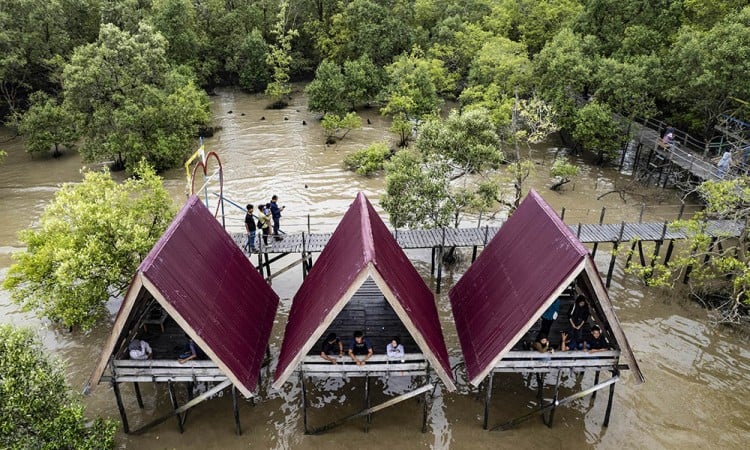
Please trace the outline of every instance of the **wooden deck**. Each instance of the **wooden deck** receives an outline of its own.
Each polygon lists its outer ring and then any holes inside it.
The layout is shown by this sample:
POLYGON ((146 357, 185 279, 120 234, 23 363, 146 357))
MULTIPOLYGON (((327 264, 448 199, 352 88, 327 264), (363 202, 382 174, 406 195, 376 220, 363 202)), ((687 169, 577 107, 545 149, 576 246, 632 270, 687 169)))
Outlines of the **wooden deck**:
POLYGON ((542 353, 534 351, 512 351, 507 353, 505 357, 495 365, 493 372, 534 373, 546 373, 564 369, 569 369, 575 372, 581 372, 587 370, 604 370, 627 369, 627 366, 619 363, 620 350, 609 350, 591 353, 583 351, 573 351, 549 353, 542 353))
MULTIPOLYGON (((643 241, 659 241, 677 239, 685 239, 688 235, 687 231, 665 228, 665 222, 646 222, 648 223, 592 224, 568 225, 569 229, 584 243, 623 242, 638 240, 643 241)), ((481 228, 462 228, 397 230, 391 233, 403 249, 425 249, 443 246, 448 247, 464 247, 485 246, 501 228, 485 226, 481 228)), ((283 241, 274 241, 263 250, 270 254, 289 253, 300 253, 304 250, 308 252, 321 252, 333 233, 300 233, 285 235, 283 241)), ((708 222, 709 235, 720 237, 739 236, 744 228, 744 223, 727 220, 714 220, 708 222)), ((243 247, 246 237, 245 233, 232 233, 232 237, 239 247, 243 247)))

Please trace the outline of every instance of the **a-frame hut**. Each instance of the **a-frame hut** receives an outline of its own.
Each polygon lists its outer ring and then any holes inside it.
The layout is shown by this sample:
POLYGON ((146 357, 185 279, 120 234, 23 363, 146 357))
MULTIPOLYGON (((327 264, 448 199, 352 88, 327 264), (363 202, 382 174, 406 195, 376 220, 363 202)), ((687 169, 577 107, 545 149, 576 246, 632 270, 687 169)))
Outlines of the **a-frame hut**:
POLYGON ((328 429, 350 418, 368 416, 378 410, 419 394, 431 392, 433 386, 429 381, 429 370, 433 370, 449 391, 455 389, 446 348, 433 295, 363 193, 359 193, 344 216, 295 296, 290 311, 273 386, 279 389, 295 371, 302 377, 305 433, 313 433, 328 429), (366 408, 359 413, 315 430, 309 430, 307 425, 305 377, 365 377, 366 408), (342 337, 345 352, 355 330, 362 330, 372 344, 375 354, 364 366, 358 366, 346 355, 335 365, 320 357, 320 343, 331 331, 342 337), (369 377, 384 376, 417 376, 425 378, 420 388, 369 409, 369 377), (406 354, 404 358, 394 361, 387 358, 385 349, 392 336, 400 336, 406 354))
MULTIPOLYGON (((491 398, 493 374, 497 372, 536 373, 540 399, 544 373, 557 374, 557 382, 564 368, 565 373, 596 370, 595 386, 582 392, 581 397, 609 385, 610 393, 604 423, 608 424, 615 381, 619 380, 619 369, 630 368, 637 383, 642 383, 644 379, 616 315, 592 257, 588 251, 542 198, 533 189, 449 293, 455 322, 470 382, 477 387, 486 379, 486 389, 484 427, 488 427, 488 409, 491 398), (569 329, 567 313, 576 293, 586 295, 592 315, 583 332, 588 332, 593 323, 599 326, 610 345, 610 350, 599 352, 573 351, 542 353, 529 349, 535 338, 540 317, 556 299, 561 298, 560 314, 552 325, 549 339, 553 346, 560 346, 561 332, 569 329), (604 383, 598 384, 600 370, 610 372, 613 376, 604 383)), ((558 400, 556 384, 554 401, 541 409, 549 414, 545 420, 550 425, 555 406, 568 402, 574 398, 558 400)))
MULTIPOLYGON (((245 397, 251 398, 258 382, 262 365, 266 362, 268 344, 278 304, 278 297, 223 228, 196 196, 191 196, 187 202, 138 268, 128 289, 97 364, 88 382, 87 390, 106 380, 113 386, 125 431, 129 429, 119 387, 120 383, 133 382, 138 403, 143 407, 138 382, 168 383, 170 395, 181 431, 185 416, 179 414, 231 385, 233 397, 237 388, 245 397), (152 346, 152 358, 144 360, 130 360, 128 346, 135 339, 145 340, 152 346), (187 382, 189 402, 181 406, 177 405, 173 383, 187 382), (198 347, 198 358, 182 362, 178 360, 180 353, 185 352, 190 337, 198 347), (207 391, 193 399, 193 383, 208 383, 207 391)), ((238 434, 240 429, 237 404, 235 400, 235 420, 238 434)))

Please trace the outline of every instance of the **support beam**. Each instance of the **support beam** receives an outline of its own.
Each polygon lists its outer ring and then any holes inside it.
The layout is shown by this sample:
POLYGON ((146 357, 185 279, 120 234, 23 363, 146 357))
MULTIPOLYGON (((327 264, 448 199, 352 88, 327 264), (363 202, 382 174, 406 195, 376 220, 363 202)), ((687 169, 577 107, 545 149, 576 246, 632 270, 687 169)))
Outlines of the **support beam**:
POLYGON ((619 379, 619 375, 617 375, 613 370, 612 374, 612 378, 609 380, 610 384, 609 392, 608 401, 606 409, 605 416, 603 423, 603 426, 608 427, 611 414, 611 411, 613 403, 613 399, 615 387, 615 382, 619 379))
POLYGON ((308 427, 307 408, 307 399, 305 381, 303 373, 300 373, 300 382, 302 390, 302 398, 303 420, 303 427, 305 435, 310 434, 308 427))
POLYGON ((370 415, 374 413, 424 393, 433 389, 434 385, 430 383, 415 390, 393 398, 383 403, 337 420, 321 427, 309 431, 305 434, 318 434, 327 431, 351 420, 370 415))
POLYGON ((548 418, 545 421, 544 414, 542 416, 543 420, 548 427, 551 428, 553 424, 554 420, 554 415, 556 408, 558 404, 558 397, 559 393, 560 377, 561 371, 558 371, 557 375, 556 380, 552 402, 552 406, 549 412, 548 418))
POLYGON ((491 402, 492 390, 492 384, 494 372, 490 372, 486 382, 485 403, 484 418, 483 423, 483 427, 486 431, 488 429, 489 415, 489 410, 491 402))
POLYGON ((225 380, 202 394, 171 412, 145 425, 137 430, 133 431, 133 434, 141 434, 157 425, 163 423, 173 416, 178 415, 179 420, 179 415, 197 405, 210 398, 232 384, 230 380, 225 380))
POLYGON ((232 384, 231 393, 232 391, 233 410, 236 428, 236 435, 242 435, 242 431, 241 427, 237 395, 237 391, 236 387, 232 384))
MULTIPOLYGON (((613 377, 606 381, 580 392, 565 398, 561 400, 557 400, 547 405, 540 409, 499 425, 491 429, 491 431, 495 431, 499 430, 503 431, 514 427, 520 423, 536 415, 545 413, 549 410, 558 406, 563 405, 584 397, 596 391, 611 385, 619 381, 619 375, 614 375, 613 377)), ((610 395, 613 395, 613 387, 610 390, 610 395)))
POLYGON ((184 433, 183 420, 179 413, 177 413, 178 405, 175 392, 173 383, 170 381, 168 381, 168 387, 170 400, 172 404, 177 421, 179 430, 182 435, 183 431, 184 433))
POLYGON ((139 407, 139 408, 143 409, 144 407, 140 390, 138 382, 134 382, 133 384, 137 402, 139 407))
POLYGON ((112 387, 114 392, 118 408, 123 426, 123 429, 126 434, 130 432, 127 418, 123 402, 122 401, 121 395, 118 384, 113 378, 112 387))

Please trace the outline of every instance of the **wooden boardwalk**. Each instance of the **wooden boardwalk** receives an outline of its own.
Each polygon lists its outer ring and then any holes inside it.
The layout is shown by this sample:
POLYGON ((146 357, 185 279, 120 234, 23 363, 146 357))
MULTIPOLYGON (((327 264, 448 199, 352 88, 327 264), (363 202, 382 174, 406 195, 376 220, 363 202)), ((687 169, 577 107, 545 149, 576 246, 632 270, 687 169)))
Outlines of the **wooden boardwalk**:
MULTIPOLYGON (((685 239, 689 234, 684 230, 671 229, 663 222, 647 222, 643 223, 593 224, 568 225, 571 231, 583 243, 625 242, 632 241, 657 241, 685 239)), ((425 249, 439 247, 483 247, 493 238, 500 228, 496 226, 477 228, 462 228, 399 230, 391 231, 402 249, 425 249)), ((263 249, 269 254, 314 252, 321 252, 333 233, 300 233, 285 235, 282 241, 269 240, 269 245, 263 249)), ((731 237, 740 235, 744 227, 743 223, 727 220, 714 220, 707 223, 709 234, 715 237, 731 237)), ((246 238, 245 233, 233 233, 232 237, 238 246, 243 246, 246 238)))
POLYGON ((702 181, 715 181, 733 178, 737 175, 731 170, 722 177, 715 162, 706 157, 705 144, 679 130, 674 130, 675 137, 670 145, 665 145, 660 137, 664 128, 661 122, 646 121, 645 124, 640 124, 637 140, 644 147, 653 150, 661 159, 677 166, 681 169, 691 174, 702 181))

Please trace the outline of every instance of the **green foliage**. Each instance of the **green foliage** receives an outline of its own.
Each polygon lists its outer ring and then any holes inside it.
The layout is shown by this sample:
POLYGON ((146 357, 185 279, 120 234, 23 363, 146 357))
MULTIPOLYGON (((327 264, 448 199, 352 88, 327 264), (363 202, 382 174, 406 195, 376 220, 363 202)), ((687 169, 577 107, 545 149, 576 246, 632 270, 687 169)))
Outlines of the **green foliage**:
POLYGON ((341 67, 331 60, 327 59, 321 62, 316 71, 315 78, 306 88, 306 92, 308 96, 308 106, 309 110, 327 113, 341 114, 345 112, 348 106, 345 99, 346 81, 341 67))
POLYGON ((70 390, 66 384, 64 371, 59 361, 52 360, 45 354, 40 341, 30 330, 0 324, 0 412, 0 447, 8 449, 101 449, 114 448, 114 438, 117 427, 116 421, 96 419, 90 424, 84 416, 84 408, 80 401, 70 390))
POLYGON ((78 137, 73 118, 55 99, 48 96, 39 90, 31 96, 31 106, 23 115, 19 125, 19 132, 26 137, 26 150, 30 153, 39 153, 48 152, 53 146, 55 156, 60 154, 59 146, 63 145, 69 149, 78 137))
POLYGON ((545 43, 553 37, 559 30, 572 24, 584 9, 582 2, 575 0, 523 0, 518 3, 521 14, 518 15, 519 21, 517 27, 521 37, 521 41, 525 44, 531 54, 535 54, 543 48, 545 43))
POLYGON ((2 164, 2 163, 7 155, 8 154, 4 151, 0 150, 0 164, 2 164))
POLYGON ((159 171, 179 165, 190 151, 198 126, 207 123, 209 117, 207 99, 204 93, 198 90, 191 80, 170 67, 165 58, 165 40, 149 26, 143 24, 135 35, 122 31, 112 25, 104 25, 97 43, 79 47, 64 71, 64 107, 78 118, 78 127, 83 133, 80 150, 87 161, 111 159, 131 171, 143 157, 159 171))
POLYGON ((550 168, 550 176, 554 178, 554 183, 551 188, 553 190, 558 190, 565 184, 571 182, 573 178, 579 174, 580 168, 576 165, 571 163, 564 157, 557 157, 550 168))
POLYGON ((289 4, 288 0, 283 0, 280 5, 280 9, 272 33, 276 37, 276 42, 269 45, 269 52, 267 56, 267 63, 272 69, 272 74, 271 81, 266 88, 265 93, 274 100, 275 104, 285 103, 282 99, 291 92, 291 87, 289 84, 290 77, 289 72, 292 61, 291 48, 292 50, 292 40, 299 35, 296 29, 286 29, 287 21, 287 11, 289 4))
POLYGON ((487 208, 497 200, 497 189, 488 178, 490 170, 497 167, 503 160, 500 144, 493 125, 485 111, 476 110, 460 114, 454 110, 446 120, 432 119, 425 123, 415 144, 415 149, 399 151, 386 165, 386 193, 382 202, 383 208, 390 214, 392 224, 397 227, 429 227, 458 226, 465 211, 487 208))
POLYGON ((351 130, 362 128, 362 121, 360 116, 353 112, 350 112, 343 116, 340 116, 336 114, 326 114, 322 121, 322 126, 326 132, 327 141, 330 142, 343 139, 351 130))
POLYGON ((252 92, 260 92, 264 90, 268 84, 271 78, 271 70, 267 63, 268 59, 268 50, 269 48, 260 31, 256 28, 248 35, 244 39, 236 60, 235 66, 239 73, 239 83, 242 88, 252 92))
POLYGON ((721 219, 734 221, 745 225, 750 217, 750 180, 746 177, 739 177, 731 180, 708 181, 701 184, 696 192, 705 200, 706 208, 688 220, 683 220, 672 223, 670 228, 686 230, 689 235, 686 244, 667 265, 656 263, 647 266, 633 265, 628 270, 644 277, 647 283, 654 286, 672 286, 683 279, 686 270, 690 266, 689 282, 692 295, 705 303, 717 308, 722 322, 737 323, 747 319, 747 307, 750 303, 750 236, 748 227, 744 226, 739 237, 716 234, 716 230, 708 230, 707 219, 721 219))
POLYGON ((346 156, 343 163, 351 170, 355 170, 357 174, 368 176, 377 172, 383 170, 385 162, 391 155, 391 151, 385 142, 376 142, 365 148, 356 151, 346 156))
POLYGON ((735 15, 729 15, 709 30, 703 31, 688 27, 683 27, 678 34, 667 59, 667 74, 669 87, 666 91, 666 97, 673 102, 686 122, 706 133, 716 117, 726 110, 729 96, 746 100, 750 98, 750 84, 742 81, 750 71, 750 5, 735 15))
POLYGON ((597 85, 594 95, 596 99, 609 105, 612 110, 622 114, 626 114, 630 117, 649 118, 655 114, 656 108, 654 100, 658 87, 654 82, 657 78, 654 73, 653 65, 648 63, 647 57, 632 58, 632 62, 621 62, 611 58, 603 58, 599 61, 593 78, 597 85))
POLYGON ((170 196, 153 170, 143 162, 136 167, 137 178, 131 178, 121 184, 116 183, 107 172, 88 172, 81 184, 66 184, 57 192, 53 201, 46 207, 37 229, 27 229, 20 232, 19 237, 27 249, 13 255, 14 261, 2 286, 12 291, 12 300, 27 310, 34 310, 41 316, 45 316, 66 326, 77 326, 88 329, 106 313, 105 304, 110 298, 119 296, 128 285, 136 268, 166 228, 174 213, 170 196))
POLYGON ((600 158, 605 156, 610 157, 616 156, 623 139, 621 127, 619 123, 608 106, 592 100, 578 111, 575 121, 575 127, 573 134, 574 139, 585 148, 590 150, 599 152, 600 158))

